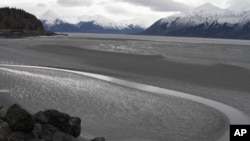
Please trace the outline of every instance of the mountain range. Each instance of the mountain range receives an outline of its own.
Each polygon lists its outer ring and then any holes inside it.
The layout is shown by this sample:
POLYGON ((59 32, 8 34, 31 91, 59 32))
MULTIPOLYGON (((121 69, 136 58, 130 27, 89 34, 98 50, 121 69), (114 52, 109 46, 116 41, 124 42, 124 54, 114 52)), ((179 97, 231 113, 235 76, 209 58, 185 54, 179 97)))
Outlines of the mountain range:
POLYGON ((135 34, 150 35, 171 36, 194 37, 222 38, 246 39, 250 39, 250 8, 247 7, 236 10, 234 9, 223 9, 215 6, 209 3, 206 3, 187 12, 180 13, 169 17, 163 18, 157 21, 152 25, 148 28, 133 24, 117 23, 112 20, 98 15, 90 16, 85 15, 78 17, 73 17, 59 16, 53 12, 49 11, 39 17, 47 31, 60 32, 67 32, 90 33, 103 33, 126 34, 135 34))
POLYGON ((141 32, 145 30, 145 28, 138 25, 121 23, 119 24, 110 19, 98 15, 90 16, 84 15, 76 18, 74 17, 67 17, 63 16, 61 17, 52 11, 47 11, 47 12, 40 16, 39 18, 43 24, 44 28, 48 31, 59 32, 67 32, 88 33, 103 33, 124 34, 136 34, 141 32), (76 20, 72 22, 72 19, 78 19, 76 20))
POLYGON ((227 38, 250 39, 250 9, 248 8, 238 10, 226 9, 222 9, 215 6, 209 3, 207 3, 188 12, 177 14, 172 16, 160 19, 140 34, 149 35, 174 36, 196 37, 227 38))

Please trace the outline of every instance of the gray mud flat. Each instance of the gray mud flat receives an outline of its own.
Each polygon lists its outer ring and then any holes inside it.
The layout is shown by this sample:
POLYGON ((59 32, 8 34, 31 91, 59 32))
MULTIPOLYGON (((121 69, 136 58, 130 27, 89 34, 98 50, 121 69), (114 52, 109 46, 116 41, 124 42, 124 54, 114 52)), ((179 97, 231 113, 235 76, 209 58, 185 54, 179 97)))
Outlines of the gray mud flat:
POLYGON ((221 112, 207 106, 188 100, 162 94, 157 92, 151 93, 144 91, 118 85, 81 75, 51 70, 24 68, 0 67, 2 74, 10 79, 13 87, 10 91, 10 95, 17 101, 29 110, 34 111, 52 108, 60 110, 79 117, 83 120, 82 126, 83 130, 82 136, 104 136, 109 140, 113 141, 128 140, 137 140, 160 141, 166 139, 184 141, 195 140, 205 140, 203 141, 215 140, 221 137, 227 128, 228 120, 221 112))
MULTIPOLYGON (((44 66, 96 73, 131 81, 188 93, 223 103, 241 111, 250 117, 250 86, 250 56, 250 41, 232 40, 162 37, 138 36, 83 34, 73 34, 69 36, 62 36, 15 39, 0 39, 0 64, 14 64, 44 66)), ((155 93, 149 93, 119 86, 81 76, 50 71, 19 69, 1 68, 0 73, 0 89, 10 90, 11 95, 28 107, 33 104, 32 109, 36 111, 45 108, 57 108, 68 113, 79 114, 86 121, 85 126, 88 135, 104 136, 111 140, 131 141, 135 140, 152 141, 172 140, 185 141, 202 141, 218 139, 228 128, 229 124, 224 114, 210 107, 169 96, 162 97, 155 93), (71 110, 70 105, 74 105, 71 110)))

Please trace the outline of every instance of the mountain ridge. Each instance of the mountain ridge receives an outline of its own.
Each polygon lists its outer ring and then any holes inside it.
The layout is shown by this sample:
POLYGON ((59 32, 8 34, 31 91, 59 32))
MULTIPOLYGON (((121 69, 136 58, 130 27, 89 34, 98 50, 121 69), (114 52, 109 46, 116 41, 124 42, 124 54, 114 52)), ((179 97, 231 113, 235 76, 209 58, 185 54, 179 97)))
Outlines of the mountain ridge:
MULTIPOLYGON (((64 18, 57 15, 57 14, 52 11, 48 11, 39 17, 44 26, 46 30, 56 32, 67 32, 88 33, 103 33, 124 34, 136 34, 142 32, 145 28, 142 27, 138 25, 121 23, 119 24, 108 18, 98 15, 91 16, 85 15, 79 17, 73 22, 68 21, 63 19, 64 18)), ((69 17, 65 17, 69 19, 71 18, 69 17)))
POLYGON ((233 38, 246 39, 250 39, 250 10, 235 11, 230 9, 222 9, 208 3, 196 8, 189 12, 175 15, 165 18, 160 19, 140 34, 151 35, 176 36, 193 37, 198 37, 221 38, 233 38))

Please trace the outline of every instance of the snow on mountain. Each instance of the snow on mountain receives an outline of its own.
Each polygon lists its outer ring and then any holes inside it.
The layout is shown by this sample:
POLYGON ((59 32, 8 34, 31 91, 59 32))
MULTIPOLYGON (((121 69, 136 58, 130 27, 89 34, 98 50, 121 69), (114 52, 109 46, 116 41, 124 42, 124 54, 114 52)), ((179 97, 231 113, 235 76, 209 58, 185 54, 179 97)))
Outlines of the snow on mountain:
POLYGON ((213 23, 216 22, 220 24, 226 23, 229 24, 238 24, 236 23, 244 24, 250 21, 250 10, 240 11, 236 11, 229 9, 222 9, 213 5, 209 3, 207 3, 205 4, 190 11, 190 12, 178 14, 170 17, 164 18, 160 21, 162 24, 169 23, 167 26, 171 26, 171 23, 175 22, 176 24, 184 26, 195 26, 204 23, 206 23, 208 26, 213 23))
POLYGON ((54 12, 50 10, 48 11, 39 17, 39 19, 43 21, 46 25, 53 25, 63 23, 75 24, 76 25, 82 23, 91 22, 95 25, 108 29, 120 29, 133 28, 137 27, 144 28, 136 24, 134 24, 127 22, 126 23, 122 22, 118 23, 108 18, 98 15, 88 16, 90 15, 84 15, 79 17, 71 16, 60 16, 58 15, 54 12))
POLYGON ((117 23, 114 21, 105 17, 98 15, 91 16, 85 15, 79 17, 69 16, 59 16, 55 13, 52 11, 48 11, 39 17, 43 24, 46 30, 50 31, 59 32, 68 32, 97 33, 104 33, 125 34, 135 34, 141 32, 145 29, 140 26, 135 24, 131 24, 117 23))
POLYGON ((70 16, 64 15, 59 17, 61 18, 59 19, 61 19, 66 22, 72 24, 76 24, 80 21, 78 21, 78 17, 74 16, 70 16))
POLYGON ((229 10, 241 12, 246 11, 250 11, 250 4, 245 4, 244 6, 230 7, 228 8, 229 10))
POLYGON ((84 16, 79 17, 77 21, 79 22, 77 23, 82 22, 92 22, 96 25, 102 26, 103 28, 107 28, 120 29, 124 28, 124 27, 118 24, 112 20, 105 17, 98 15, 90 16, 86 15, 82 15, 84 16))
POLYGON ((191 11, 191 14, 193 14, 197 16, 207 17, 210 16, 219 15, 224 13, 226 11, 222 9, 218 7, 217 7, 210 3, 205 3, 205 4, 198 7, 191 11))
POLYGON ((175 36, 188 37, 204 37, 215 38, 246 39, 250 39, 250 10, 246 9, 242 10, 224 9, 219 8, 211 4, 207 3, 190 11, 185 13, 181 13, 176 15, 161 19, 156 22, 140 34, 149 35, 175 36))
POLYGON ((39 17, 39 19, 45 22, 46 24, 51 25, 59 23, 57 22, 62 22, 62 21, 57 14, 52 11, 48 10, 50 11, 48 11, 39 17))
POLYGON ((119 22, 118 24, 122 27, 128 28, 135 27, 139 27, 145 29, 148 27, 149 26, 147 26, 143 24, 138 25, 137 23, 142 23, 144 22, 140 20, 142 19, 130 19, 128 20, 124 20, 119 22))

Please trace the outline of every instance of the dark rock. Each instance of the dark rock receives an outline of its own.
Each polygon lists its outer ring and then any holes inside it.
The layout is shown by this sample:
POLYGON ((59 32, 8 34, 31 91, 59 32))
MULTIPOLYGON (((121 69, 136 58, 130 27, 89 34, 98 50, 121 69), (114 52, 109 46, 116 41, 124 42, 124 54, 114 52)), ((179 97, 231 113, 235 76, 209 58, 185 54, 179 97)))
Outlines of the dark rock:
POLYGON ((80 135, 81 131, 81 119, 77 117, 71 117, 69 121, 69 127, 68 131, 69 129, 69 134, 70 134, 75 137, 78 137, 80 135))
POLYGON ((43 129, 42 130, 42 125, 40 124, 35 124, 33 129, 32 133, 35 139, 37 139, 41 138, 41 133, 43 129))
POLYGON ((70 135, 66 134, 62 132, 58 132, 56 133, 55 133, 53 137, 53 141, 77 141, 77 139, 70 135))
POLYGON ((27 133, 32 131, 34 127, 34 122, 33 122, 31 114, 26 111, 27 110, 22 109, 19 105, 15 104, 9 108, 5 116, 5 118, 10 127, 12 131, 18 131, 22 132, 27 133))
POLYGON ((49 123, 48 117, 46 116, 44 112, 39 112, 33 115, 33 119, 35 123, 49 123))
POLYGON ((90 141, 105 141, 105 138, 103 137, 97 137, 99 138, 95 138, 90 141))
POLYGON ((8 137, 8 135, 9 135, 11 131, 9 127, 8 123, 1 120, 0 121, 0 141, 7 141, 8 137))
POLYGON ((4 119, 4 118, 6 115, 8 108, 4 107, 0 107, 0 119, 4 119))
MULTIPOLYGON (((81 130, 81 122, 80 118, 75 117, 71 117, 67 114, 54 110, 48 110, 43 112, 39 112, 32 117, 30 113, 29 113, 18 105, 16 104, 8 108, 0 107, 1 118, 0 121, 0 141, 77 141, 76 137, 80 136, 81 130)), ((81 141, 86 141, 85 139, 81 141)))
POLYGON ((33 139, 33 138, 32 134, 26 134, 22 132, 13 132, 9 135, 8 140, 9 141, 28 141, 33 139))
POLYGON ((68 114, 62 113, 56 110, 46 110, 48 111, 40 112, 39 112, 33 116, 34 120, 38 123, 47 123, 52 125, 59 129, 59 130, 71 135, 75 137, 77 137, 80 135, 81 131, 81 119, 79 118, 74 117, 70 117, 68 114))
POLYGON ((57 128, 51 125, 47 124, 35 124, 35 126, 32 132, 35 139, 43 139, 47 141, 52 141, 54 134, 59 131, 57 128))

